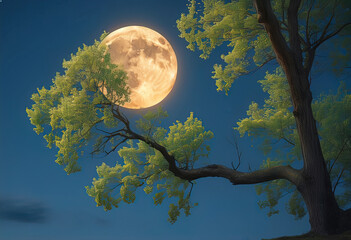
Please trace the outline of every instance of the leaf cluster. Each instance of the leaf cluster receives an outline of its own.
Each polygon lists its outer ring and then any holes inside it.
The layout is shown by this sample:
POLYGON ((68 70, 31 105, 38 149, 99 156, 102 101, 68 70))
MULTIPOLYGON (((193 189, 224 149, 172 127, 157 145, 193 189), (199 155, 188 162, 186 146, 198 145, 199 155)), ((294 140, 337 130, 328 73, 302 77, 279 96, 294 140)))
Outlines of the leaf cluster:
MULTIPOLYGON (((250 105, 247 114, 248 117, 240 120, 235 128, 242 136, 246 134, 262 140, 260 146, 264 154, 270 156, 262 164, 261 168, 268 168, 279 165, 291 165, 301 158, 301 151, 292 109, 292 105, 288 91, 288 85, 282 70, 278 68, 274 73, 267 73, 265 79, 260 81, 263 91, 267 92, 268 96, 262 108, 255 101, 250 105)), ((345 206, 351 202, 350 193, 351 182, 349 177, 351 169, 350 163, 351 149, 351 95, 343 82, 339 88, 336 94, 331 93, 321 95, 313 101, 312 106, 313 111, 317 124, 322 150, 330 175, 336 197, 340 206, 345 206)), ((280 198, 290 196, 286 206, 287 211, 298 219, 304 216, 306 212, 303 200, 294 186, 285 180, 276 180, 271 182, 258 185, 256 188, 258 194, 266 194, 266 200, 260 201, 258 205, 262 208, 269 208, 268 216, 280 212, 275 208, 280 198)))
MULTIPOLYGON (((275 59, 275 55, 273 51, 269 37, 262 25, 258 24, 256 11, 251 0, 234 0, 230 1, 218 0, 205 0, 199 1, 191 0, 188 5, 188 14, 183 13, 177 22, 177 26, 180 32, 180 37, 185 39, 189 43, 187 48, 193 51, 197 49, 201 51, 200 57, 206 59, 215 48, 225 44, 230 52, 220 55, 225 64, 215 64, 212 78, 216 81, 217 91, 223 91, 227 94, 235 79, 255 71, 275 59)), ((340 73, 349 67, 350 60, 351 20, 351 2, 347 0, 303 0, 298 11, 299 35, 300 44, 305 70, 310 73, 316 54, 316 49, 328 40, 332 39, 333 52, 329 48, 323 49, 324 55, 329 55, 333 59, 332 68, 336 73, 340 73)), ((289 31, 288 12, 289 0, 271 0, 273 11, 280 25, 280 31, 289 46, 289 31)))
POLYGON ((179 20, 177 20, 177 26, 181 34, 179 36, 183 38, 190 44, 186 47, 193 51, 197 48, 203 53, 199 57, 206 59, 215 47, 222 45, 224 42, 232 50, 226 54, 220 56, 225 63, 224 67, 218 63, 214 65, 213 77, 216 81, 217 90, 228 92, 234 80, 240 76, 252 71, 252 64, 259 66, 263 65, 272 58, 273 54, 269 39, 264 29, 257 21, 257 17, 251 1, 245 0, 231 1, 225 4, 225 1, 209 0, 202 0, 203 5, 193 0, 189 2, 188 10, 188 14, 182 14, 179 20))
MULTIPOLYGON (((143 186, 143 189, 146 194, 153 194, 155 206, 161 204, 166 197, 179 199, 175 202, 170 203, 169 208, 169 222, 174 223, 180 214, 182 209, 187 217, 190 213, 190 209, 197 204, 191 204, 190 199, 193 183, 177 177, 168 170, 168 163, 161 153, 157 150, 151 147, 145 141, 139 141, 135 144, 129 139, 128 145, 118 150, 119 156, 123 159, 123 163, 117 162, 114 167, 107 166, 104 162, 101 166, 97 167, 98 179, 94 178, 91 186, 86 187, 88 195, 96 199, 97 206, 103 206, 105 210, 110 210, 113 206, 117 207, 120 202, 132 203, 135 199, 137 189, 143 186), (119 187, 119 191, 114 190, 119 187)), ((137 126, 145 132, 149 133, 149 138, 165 147, 176 159, 179 167, 190 169, 199 158, 208 154, 209 146, 204 143, 213 137, 213 133, 209 131, 205 131, 201 121, 193 117, 192 112, 184 124, 178 121, 169 127, 169 131, 161 127, 156 127, 150 122, 158 122, 160 118, 164 118, 167 114, 160 109, 155 113, 148 113, 138 122, 137 126)))
MULTIPOLYGON (((27 108, 26 110, 31 122, 35 127, 34 129, 38 135, 43 132, 45 127, 47 131, 44 137, 48 143, 48 147, 56 146, 59 150, 58 151, 56 162, 61 165, 65 165, 65 170, 68 174, 81 170, 77 162, 79 156, 83 151, 79 153, 79 150, 88 144, 88 141, 97 137, 93 130, 96 125, 103 122, 107 128, 118 124, 111 114, 111 102, 107 99, 116 99, 115 104, 122 104, 129 99, 129 90, 126 85, 126 73, 115 65, 111 63, 110 55, 106 52, 106 47, 100 44, 100 41, 95 41, 92 46, 83 45, 83 48, 78 48, 76 55, 72 54, 69 61, 64 60, 62 65, 64 69, 64 74, 57 73, 49 89, 44 88, 36 90, 39 92, 33 94, 31 99, 35 102, 31 108, 27 108), (100 90, 103 85, 107 90, 104 95, 100 90)), ((101 36, 101 40, 106 36, 106 32, 101 36)))

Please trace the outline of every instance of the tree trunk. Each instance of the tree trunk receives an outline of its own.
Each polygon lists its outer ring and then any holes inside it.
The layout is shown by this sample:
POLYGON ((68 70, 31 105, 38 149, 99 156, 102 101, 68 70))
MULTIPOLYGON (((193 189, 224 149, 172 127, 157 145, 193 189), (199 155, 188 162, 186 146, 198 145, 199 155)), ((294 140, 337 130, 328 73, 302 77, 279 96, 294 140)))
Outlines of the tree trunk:
POLYGON ((295 117, 303 156, 304 162, 303 176, 304 180, 302 184, 298 189, 302 195, 309 213, 309 219, 311 226, 311 231, 320 234, 335 234, 337 231, 340 213, 340 210, 335 199, 332 189, 330 179, 322 153, 317 132, 315 121, 312 114, 311 103, 312 97, 308 97, 309 99, 301 100, 303 101, 296 100, 298 105, 295 108, 295 117))
POLYGON ((294 109, 293 113, 295 117, 304 163, 302 174, 303 181, 296 185, 306 204, 310 218, 311 232, 319 234, 334 234, 343 230, 341 220, 347 215, 339 208, 332 190, 330 178, 321 149, 319 138, 314 117, 311 109, 312 95, 308 78, 308 73, 310 69, 304 69, 303 64, 303 60, 299 37, 297 14, 301 1, 297 0, 290 2, 288 10, 288 20, 289 46, 280 30, 280 25, 272 9, 270 0, 256 0, 254 2, 258 16, 258 20, 264 27, 269 37, 278 62, 282 67, 285 73, 290 89, 290 93, 294 109))
POLYGON ((290 87, 292 97, 294 108, 294 112, 304 163, 303 174, 303 181, 298 188, 305 202, 309 215, 309 220, 311 227, 311 232, 322 234, 334 234, 338 232, 341 211, 336 201, 332 188, 330 178, 321 149, 320 143, 315 120, 313 116, 311 107, 312 95, 309 88, 309 84, 307 76, 299 69, 298 64, 289 64, 284 66, 290 87))

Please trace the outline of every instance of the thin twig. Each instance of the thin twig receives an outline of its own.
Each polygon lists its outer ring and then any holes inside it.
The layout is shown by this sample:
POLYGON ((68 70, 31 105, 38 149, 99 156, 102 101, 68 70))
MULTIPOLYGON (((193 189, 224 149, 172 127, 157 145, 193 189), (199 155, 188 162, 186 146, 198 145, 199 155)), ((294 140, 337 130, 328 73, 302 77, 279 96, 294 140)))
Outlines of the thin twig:
POLYGON ((345 144, 346 146, 347 141, 344 141, 344 142, 340 150, 334 160, 331 166, 330 165, 329 174, 331 174, 331 172, 335 164, 339 158, 341 154, 344 150, 345 144))
POLYGON ((337 186, 340 182, 339 182, 345 170, 345 166, 341 171, 335 184, 333 190, 333 192, 334 194, 337 186))

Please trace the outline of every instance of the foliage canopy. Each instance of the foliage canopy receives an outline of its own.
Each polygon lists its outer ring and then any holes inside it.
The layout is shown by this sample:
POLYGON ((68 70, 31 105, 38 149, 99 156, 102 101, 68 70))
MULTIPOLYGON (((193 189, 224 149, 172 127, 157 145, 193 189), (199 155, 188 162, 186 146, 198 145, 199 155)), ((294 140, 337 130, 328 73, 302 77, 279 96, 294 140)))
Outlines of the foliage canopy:
MULTIPOLYGON (((161 204, 166 196, 173 199, 169 207, 169 221, 174 223, 182 210, 188 216, 193 205, 190 200, 193 181, 180 178, 171 171, 171 161, 164 156, 175 159, 175 166, 186 173, 202 165, 200 160, 208 155, 210 149, 206 142, 213 137, 212 131, 205 131, 201 121, 191 113, 185 122, 176 121, 172 126, 165 128, 159 126, 168 114, 160 108, 157 112, 149 112, 132 126, 117 106, 129 100, 129 90, 126 84, 126 73, 118 66, 112 64, 109 55, 100 43, 107 34, 105 32, 100 39, 90 46, 83 45, 71 59, 63 62, 64 74, 57 73, 50 88, 39 89, 32 97, 34 104, 27 112, 37 134, 43 133, 49 147, 56 146, 58 150, 56 162, 65 167, 65 171, 70 174, 81 170, 77 160, 88 150, 95 154, 109 154, 117 149, 120 158, 113 167, 103 163, 97 167, 98 178, 94 178, 91 186, 86 187, 88 194, 95 199, 97 206, 103 206, 106 211, 119 206, 120 202, 133 203, 138 189, 142 188, 146 194, 153 194, 155 205, 161 204), (107 89, 103 95, 101 88, 107 89), (117 99, 113 103, 108 99, 117 99), (137 129, 138 133, 131 129, 137 129)), ((182 14, 177 23, 181 36, 189 42, 188 48, 192 50, 198 49, 202 51, 201 57, 206 59, 215 48, 225 43, 232 50, 222 57, 225 65, 214 64, 213 78, 216 80, 217 90, 228 92, 235 79, 256 70, 273 61, 276 57, 266 31, 257 20, 257 15, 251 0, 225 1, 203 0, 201 5, 192 0, 188 6, 189 14, 182 14)), ((275 71, 267 72, 265 79, 258 81, 268 96, 263 106, 253 102, 249 107, 246 118, 240 120, 235 128, 242 135, 247 135, 263 139, 261 147, 267 158, 262 165, 262 170, 276 166, 293 164, 302 157, 286 76, 279 67, 275 71)), ((351 96, 345 84, 341 84, 336 94, 321 95, 313 103, 313 112, 318 124, 318 129, 322 148, 337 198, 341 207, 351 202, 351 166, 350 162, 351 150, 351 96)), ((351 21, 350 1, 309 1, 305 0, 301 5, 299 16, 301 27, 299 32, 303 49, 304 65, 311 69, 316 49, 323 43, 337 34, 342 37, 332 39, 337 46, 336 50, 330 53, 334 68, 340 74, 350 59, 350 27, 344 24, 351 21)), ((306 212, 301 196, 292 184, 285 180, 275 180, 257 186, 258 194, 265 193, 267 199, 260 202, 260 207, 269 207, 269 215, 279 212, 275 208, 279 200, 287 193, 291 193, 287 206, 288 212, 298 218, 304 216, 306 212)), ((287 24, 287 9, 289 1, 272 1, 273 9, 279 21, 284 38, 288 41, 287 24)), ((210 165, 195 173, 201 177, 203 172, 208 173, 219 166, 210 165)))
MULTIPOLYGON (((221 0, 205 0, 199 1, 191 0, 188 6, 188 13, 181 16, 177 23, 178 28, 181 33, 180 36, 190 44, 186 47, 194 52, 196 48, 202 52, 200 57, 206 59, 215 48, 223 44, 227 45, 231 51, 220 56, 225 64, 215 64, 212 78, 216 80, 217 90, 228 92, 235 79, 254 71, 272 61, 276 59, 272 46, 267 33, 263 26, 257 21, 258 17, 252 0, 225 1, 221 0)), ((332 39, 334 47, 333 51, 328 51, 333 60, 333 66, 339 74, 350 61, 350 51, 351 29, 348 24, 351 20, 351 2, 346 0, 336 1, 323 0, 315 1, 304 0, 301 4, 298 15, 300 40, 304 48, 305 64, 307 65, 313 56, 309 56, 308 49, 315 49, 327 40, 337 34, 341 35, 342 37, 332 39)), ((289 42, 287 12, 289 0, 272 0, 272 6, 273 10, 281 25, 281 30, 287 42, 289 42)))
MULTIPOLYGON (((84 151, 89 150, 89 146, 93 147, 93 154, 103 153, 108 154, 125 142, 128 144, 118 151, 122 161, 117 161, 116 165, 111 167, 104 163, 97 167, 98 179, 94 178, 91 187, 86 187, 88 194, 94 198, 98 206, 103 206, 105 210, 110 210, 113 206, 117 207, 122 200, 127 203, 132 203, 135 199, 135 191, 142 186, 146 194, 154 193, 154 201, 155 205, 161 204, 165 196, 177 198, 179 200, 170 204, 169 217, 170 222, 175 222, 182 209, 186 215, 190 215, 190 208, 195 205, 190 203, 190 196, 193 183, 179 178, 168 170, 168 163, 160 153, 143 141, 132 142, 133 137, 122 134, 123 129, 121 125, 127 124, 116 119, 116 113, 121 114, 115 108, 128 100, 129 92, 125 82, 126 74, 121 68, 111 63, 109 54, 105 54, 107 49, 96 40, 92 46, 83 45, 74 56, 72 53, 70 61, 63 61, 64 74, 57 73, 50 89, 42 88, 31 97, 34 103, 31 109, 26 109, 37 134, 43 133, 46 128, 44 137, 48 143, 48 147, 56 146, 58 150, 56 162, 61 165, 65 166, 65 171, 70 174, 81 170, 77 160, 83 156, 84 151), (104 95, 101 90, 103 85, 107 91, 104 95), (107 99, 117 99, 113 104, 107 99), (115 189, 119 186, 119 193, 115 189)), ((168 114, 160 108, 157 112, 149 112, 136 122, 136 127, 147 139, 151 139, 166 147, 169 152, 176 158, 179 167, 191 169, 201 157, 206 157, 211 148, 205 142, 213 137, 213 133, 205 130, 200 120, 194 117, 192 112, 184 124, 178 121, 167 130, 157 126, 168 114)), ((102 41, 106 33, 101 36, 102 41)))
MULTIPOLYGON (((254 102, 250 105, 247 114, 248 117, 240 120, 235 128, 242 135, 246 134, 253 137, 261 139, 261 149, 268 157, 263 163, 261 167, 264 168, 281 165, 292 165, 302 159, 302 155, 291 104, 287 83, 284 75, 279 67, 274 73, 267 73, 265 79, 259 81, 264 91, 268 93, 269 97, 265 100, 265 104, 260 108, 258 104, 254 102)), ((350 166, 351 144, 351 94, 347 89, 345 84, 342 82, 336 94, 322 94, 313 102, 312 106, 315 118, 318 123, 318 131, 320 136, 321 146, 338 202, 341 207, 344 207, 351 202, 351 180, 350 175, 345 173, 351 170, 350 166)), ((289 199, 286 206, 287 211, 298 219, 302 217, 307 213, 301 196, 294 185, 285 180, 274 180, 274 181, 261 184, 256 186, 257 193, 261 194, 265 192, 267 199, 258 203, 261 208, 269 207, 268 216, 280 212, 275 208, 279 199, 289 194, 289 199)))
MULTIPOLYGON (((252 0, 223 1, 219 0, 204 0, 200 1, 190 0, 188 7, 188 13, 182 14, 177 24, 181 36, 190 44, 186 47, 193 51, 197 49, 201 51, 200 57, 206 59, 216 47, 226 44, 230 51, 226 54, 220 55, 225 64, 215 64, 212 78, 216 81, 217 91, 223 91, 227 94, 234 81, 241 76, 251 73, 277 60, 265 27, 257 21, 258 17, 252 0)), ((290 165, 302 158, 300 144, 292 109, 292 105, 289 86, 282 69, 278 67, 275 71, 267 71, 265 79, 258 81, 268 96, 263 107, 254 102, 249 107, 246 118, 240 120, 234 129, 239 131, 242 136, 245 134, 262 139, 261 149, 269 157, 262 164, 262 169, 282 165, 290 165)), ((350 61, 351 24, 351 1, 312 1, 306 0, 301 3, 298 11, 299 35, 299 40, 302 47, 303 65, 310 73, 310 82, 312 78, 311 70, 317 50, 330 57, 329 63, 336 74, 340 76, 348 65, 350 61), (330 47, 324 48, 325 42, 330 39, 333 48, 332 52, 330 47)), ((351 202, 350 188, 351 124, 350 94, 345 84, 341 84, 337 94, 322 95, 313 101, 313 111, 318 127, 324 157, 327 164, 336 197, 340 206, 344 207, 351 202)), ((266 193, 266 200, 259 202, 260 208, 269 207, 268 216, 280 212, 275 208, 280 198, 290 194, 286 209, 297 218, 301 218, 306 213, 304 204, 301 196, 294 185, 285 180, 275 180, 257 186, 256 190, 258 194, 266 193)), ((289 42, 288 9, 290 1, 272 0, 272 9, 280 25, 280 29, 286 42, 289 42)), ((316 72, 322 71, 316 67, 316 72)))

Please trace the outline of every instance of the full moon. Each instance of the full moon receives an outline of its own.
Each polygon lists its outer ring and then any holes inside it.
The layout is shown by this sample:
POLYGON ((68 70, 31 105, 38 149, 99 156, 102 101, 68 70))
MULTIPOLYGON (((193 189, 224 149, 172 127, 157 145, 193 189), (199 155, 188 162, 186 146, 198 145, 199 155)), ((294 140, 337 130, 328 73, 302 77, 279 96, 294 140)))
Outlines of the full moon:
POLYGON ((130 102, 126 102, 122 107, 133 109, 138 109, 150 107, 159 103, 169 94, 173 87, 176 80, 177 70, 177 61, 175 53, 169 42, 159 33, 151 29, 140 26, 128 26, 117 30, 111 33, 101 42, 107 46, 111 58, 111 62, 121 67, 127 74, 127 84, 130 90, 130 102))

